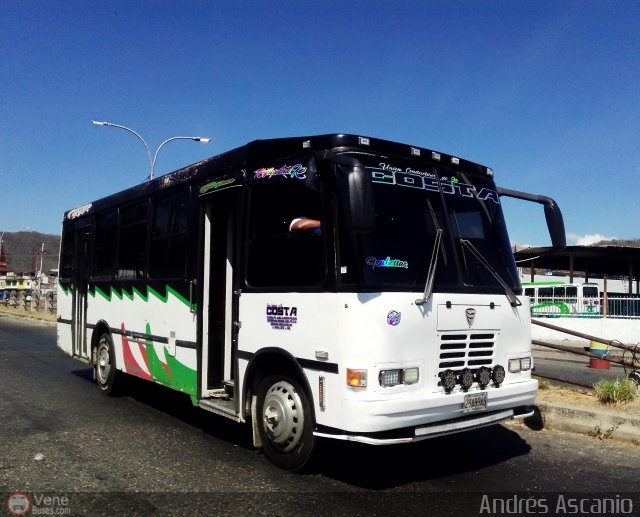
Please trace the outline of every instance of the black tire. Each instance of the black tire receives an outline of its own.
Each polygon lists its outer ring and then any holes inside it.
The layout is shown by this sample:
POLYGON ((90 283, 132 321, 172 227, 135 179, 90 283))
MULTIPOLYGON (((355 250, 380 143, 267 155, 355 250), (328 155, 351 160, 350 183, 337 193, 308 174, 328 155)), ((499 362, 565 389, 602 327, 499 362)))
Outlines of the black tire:
POLYGON ((116 368, 115 361, 115 355, 113 343, 109 334, 105 333, 99 337, 96 353, 95 376, 98 386, 102 393, 108 396, 115 396, 121 393, 123 385, 123 378, 124 374, 116 368))
POLYGON ((302 470, 308 464, 313 452, 315 440, 313 433, 314 427, 313 414, 305 392, 297 381, 289 377, 282 375, 275 376, 270 375, 261 380, 257 392, 257 423, 264 451, 268 459, 278 467, 295 472, 302 470))

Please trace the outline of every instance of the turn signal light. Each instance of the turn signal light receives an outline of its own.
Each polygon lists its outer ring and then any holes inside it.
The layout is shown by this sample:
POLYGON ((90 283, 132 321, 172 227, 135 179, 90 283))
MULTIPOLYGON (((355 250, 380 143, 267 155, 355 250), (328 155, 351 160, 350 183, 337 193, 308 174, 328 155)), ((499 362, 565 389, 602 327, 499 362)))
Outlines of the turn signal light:
POLYGON ((367 387, 367 369, 351 369, 347 368, 347 385, 353 387, 367 387))

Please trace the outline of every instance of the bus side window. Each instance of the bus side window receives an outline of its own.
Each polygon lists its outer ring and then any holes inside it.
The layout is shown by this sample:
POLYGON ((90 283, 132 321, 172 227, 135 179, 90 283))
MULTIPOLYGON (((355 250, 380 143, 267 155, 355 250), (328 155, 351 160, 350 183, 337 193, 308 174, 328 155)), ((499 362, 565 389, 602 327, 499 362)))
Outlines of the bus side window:
POLYGON ((247 281, 250 286, 260 287, 267 286, 317 286, 324 280, 326 268, 324 247, 323 224, 321 196, 318 191, 298 183, 254 184, 251 189, 249 238, 247 264, 247 281), (292 222, 300 218, 312 219, 320 222, 320 231, 311 231, 299 232, 291 231, 292 222))
POLYGON ((530 298, 532 305, 535 301, 535 288, 525 288, 524 292, 525 296, 527 296, 530 298))
POLYGON ((118 265, 118 277, 125 279, 140 279, 145 277, 145 266, 147 239, 148 201, 143 201, 126 207, 121 210, 118 265))
POLYGON ((61 247, 60 258, 59 281, 68 288, 73 278, 73 263, 75 243, 75 225, 73 224, 65 224, 63 231, 63 238, 61 247))
POLYGON ((553 296, 555 300, 564 301, 566 296, 566 294, 565 287, 554 287, 553 290, 553 296))
POLYGON ((96 216, 95 231, 95 238, 93 248, 93 268, 92 275, 96 277, 104 277, 112 275, 115 263, 117 239, 117 211, 115 209, 100 215, 96 216))
POLYGON ((567 303, 577 303, 577 297, 578 293, 577 286, 568 286, 567 285, 566 290, 567 303))
POLYGON ((187 211, 188 189, 183 189, 175 193, 155 199, 154 213, 151 236, 149 260, 149 276, 155 278, 183 278, 186 270, 186 260, 188 215, 187 211))
POLYGON ((544 287, 546 288, 539 288, 538 293, 538 303, 542 303, 551 302, 553 301, 553 289, 549 287, 544 287))

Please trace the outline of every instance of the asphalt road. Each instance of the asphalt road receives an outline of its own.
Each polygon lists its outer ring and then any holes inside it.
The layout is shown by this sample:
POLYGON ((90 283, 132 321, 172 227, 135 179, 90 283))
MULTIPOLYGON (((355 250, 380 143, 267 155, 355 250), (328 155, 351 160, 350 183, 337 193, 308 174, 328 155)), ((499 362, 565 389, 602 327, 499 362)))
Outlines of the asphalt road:
POLYGON ((514 514, 510 510, 529 498, 551 515, 574 499, 594 505, 606 495, 619 505, 630 499, 635 513, 640 507, 640 497, 636 492, 640 475, 637 446, 515 424, 498 426, 402 446, 377 447, 321 441, 315 470, 305 475, 290 474, 270 465, 265 456, 252 450, 248 428, 192 407, 187 397, 151 383, 136 382, 130 395, 110 399, 101 394, 91 380, 91 370, 85 365, 69 358, 55 348, 55 327, 0 316, 0 515, 9 512, 5 503, 15 491, 27 494, 33 507, 67 509, 71 515, 381 515, 400 512, 413 515, 478 515, 495 503, 494 515, 514 514), (54 498, 48 507, 42 496, 54 498))
POLYGON ((589 366, 590 362, 588 357, 573 355, 566 359, 546 357, 534 357, 535 374, 548 378, 553 384, 566 385, 570 386, 573 384, 587 387, 591 387, 602 379, 613 380, 621 378, 625 378, 631 369, 627 368, 626 373, 624 367, 617 364, 611 363, 609 370, 601 369, 594 369, 589 366))

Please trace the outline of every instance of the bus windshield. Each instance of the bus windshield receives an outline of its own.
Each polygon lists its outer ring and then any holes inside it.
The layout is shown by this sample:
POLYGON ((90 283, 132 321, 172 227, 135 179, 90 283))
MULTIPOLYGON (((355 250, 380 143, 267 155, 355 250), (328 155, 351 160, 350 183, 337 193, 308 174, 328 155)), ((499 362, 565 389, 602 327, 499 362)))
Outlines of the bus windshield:
POLYGON ((434 291, 503 292, 496 274, 513 290, 520 289, 518 277, 495 185, 491 178, 462 172, 444 167, 435 167, 395 158, 352 153, 370 173, 373 182, 375 205, 375 229, 370 233, 353 235, 349 240, 341 239, 341 246, 351 246, 350 250, 340 250, 342 283, 357 282, 360 288, 371 290, 423 290, 430 261, 438 230, 442 230, 442 237, 435 274, 434 291), (344 273, 355 266, 358 275, 344 273))

